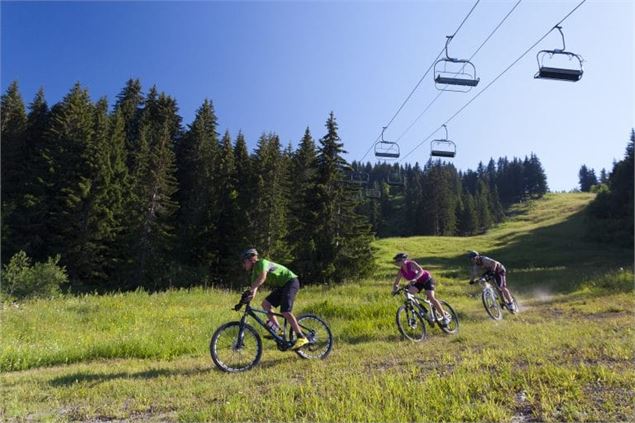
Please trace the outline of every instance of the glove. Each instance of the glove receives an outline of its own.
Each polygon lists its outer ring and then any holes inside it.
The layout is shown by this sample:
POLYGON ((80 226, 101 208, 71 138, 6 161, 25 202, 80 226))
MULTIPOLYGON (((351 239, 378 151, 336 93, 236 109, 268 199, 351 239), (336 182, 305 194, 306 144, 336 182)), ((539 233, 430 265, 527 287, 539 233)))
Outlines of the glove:
POLYGON ((398 294, 399 292, 399 288, 393 288, 391 294, 394 296, 398 294))
POLYGON ((244 304, 248 304, 253 298, 253 296, 250 290, 247 290, 243 292, 239 301, 233 308, 235 311, 239 311, 242 307, 244 304))
POLYGON ((477 282, 476 281, 476 280, 471 280, 470 279, 469 284, 472 285, 477 282))
POLYGON ((253 294, 252 294, 251 290, 247 290, 242 293, 240 302, 244 304, 246 304, 250 302, 253 298, 253 294))

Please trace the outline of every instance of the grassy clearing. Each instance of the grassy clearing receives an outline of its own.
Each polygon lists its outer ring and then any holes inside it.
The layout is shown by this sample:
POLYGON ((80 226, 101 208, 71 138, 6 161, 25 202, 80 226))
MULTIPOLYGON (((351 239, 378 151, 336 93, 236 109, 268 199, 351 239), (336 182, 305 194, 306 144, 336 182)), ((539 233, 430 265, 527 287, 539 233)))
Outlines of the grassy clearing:
POLYGON ((80 421, 84 420, 203 421, 514 421, 628 421, 634 416, 635 346, 632 252, 583 242, 580 213, 590 195, 557 195, 517 208, 515 218, 485 235, 469 238, 395 238, 378 241, 379 267, 376 278, 332 287, 306 287, 300 293, 297 312, 314 311, 328 320, 336 339, 334 351, 326 361, 303 361, 293 354, 278 352, 270 341, 265 341, 263 360, 257 368, 244 374, 228 375, 213 368, 208 353, 209 336, 222 322, 236 319, 238 314, 230 310, 238 295, 227 291, 198 289, 150 295, 140 292, 103 296, 70 297, 3 306, 0 357, 1 420, 80 421), (459 336, 445 336, 437 329, 431 330, 426 341, 416 344, 399 340, 393 319, 400 300, 389 295, 391 279, 396 270, 388 260, 400 249, 418 258, 439 280, 438 296, 448 301, 459 313, 461 324, 459 336), (481 305, 478 288, 468 285, 464 251, 475 248, 502 260, 508 266, 510 286, 520 299, 522 313, 497 322, 488 319, 481 305))

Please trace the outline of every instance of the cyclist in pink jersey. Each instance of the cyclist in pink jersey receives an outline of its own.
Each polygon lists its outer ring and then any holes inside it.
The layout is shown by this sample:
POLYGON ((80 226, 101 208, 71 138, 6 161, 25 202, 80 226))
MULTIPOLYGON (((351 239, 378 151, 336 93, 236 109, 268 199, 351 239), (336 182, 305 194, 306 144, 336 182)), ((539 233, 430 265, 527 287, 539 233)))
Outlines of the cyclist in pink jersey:
POLYGON ((409 281, 408 292, 414 295, 423 290, 424 290, 428 299, 436 309, 443 317, 442 324, 447 325, 450 321, 450 316, 446 313, 441 304, 434 295, 435 282, 430 273, 413 260, 409 260, 407 254, 403 253, 398 253, 393 259, 396 265, 400 267, 393 284, 393 293, 397 291, 402 277, 409 281))

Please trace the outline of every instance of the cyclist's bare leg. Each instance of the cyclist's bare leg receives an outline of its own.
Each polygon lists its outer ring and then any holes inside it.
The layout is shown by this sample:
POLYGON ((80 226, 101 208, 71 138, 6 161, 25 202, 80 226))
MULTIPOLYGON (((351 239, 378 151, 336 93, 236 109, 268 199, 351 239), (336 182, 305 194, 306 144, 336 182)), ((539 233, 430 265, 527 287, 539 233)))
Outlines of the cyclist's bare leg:
POLYGON ((426 290, 426 295, 429 300, 433 305, 440 314, 441 312, 441 316, 445 316, 445 311, 442 306, 441 304, 436 298, 433 290, 426 290))
POLYGON ((277 320, 275 315, 273 314, 272 309, 273 306, 267 300, 263 300, 262 305, 263 309, 267 312, 268 320, 274 323, 276 324, 274 325, 280 326, 278 321, 277 320))
POLYGON ((293 330, 298 336, 303 337, 305 337, 304 336, 300 328, 294 315, 290 312, 282 312, 281 314, 285 317, 290 324, 293 330))
POLYGON ((507 287, 506 278, 506 274, 507 273, 503 272, 499 274, 496 274, 496 281, 506 303, 512 303, 512 297, 510 292, 507 287))
POLYGON ((510 292, 507 287, 502 287, 501 290, 502 293, 504 298, 507 303, 512 303, 512 297, 510 292))

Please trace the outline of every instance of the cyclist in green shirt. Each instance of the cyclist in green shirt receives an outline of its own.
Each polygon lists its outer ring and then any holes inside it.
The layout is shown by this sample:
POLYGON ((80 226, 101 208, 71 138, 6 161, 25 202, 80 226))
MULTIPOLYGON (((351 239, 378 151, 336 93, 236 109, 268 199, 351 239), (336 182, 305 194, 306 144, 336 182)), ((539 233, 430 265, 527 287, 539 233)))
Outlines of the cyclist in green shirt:
POLYGON ((295 274, 284 266, 265 259, 260 259, 256 249, 252 248, 243 252, 241 256, 244 269, 250 273, 249 278, 251 285, 250 291, 252 299, 256 295, 258 288, 268 281, 273 290, 262 302, 262 307, 268 314, 268 325, 273 325, 273 327, 279 327, 276 317, 271 311, 272 307, 280 307, 281 313, 290 324, 297 337, 292 349, 296 350, 307 344, 308 341, 302 332, 295 317, 291 312, 296 295, 300 288, 299 280, 295 274))

